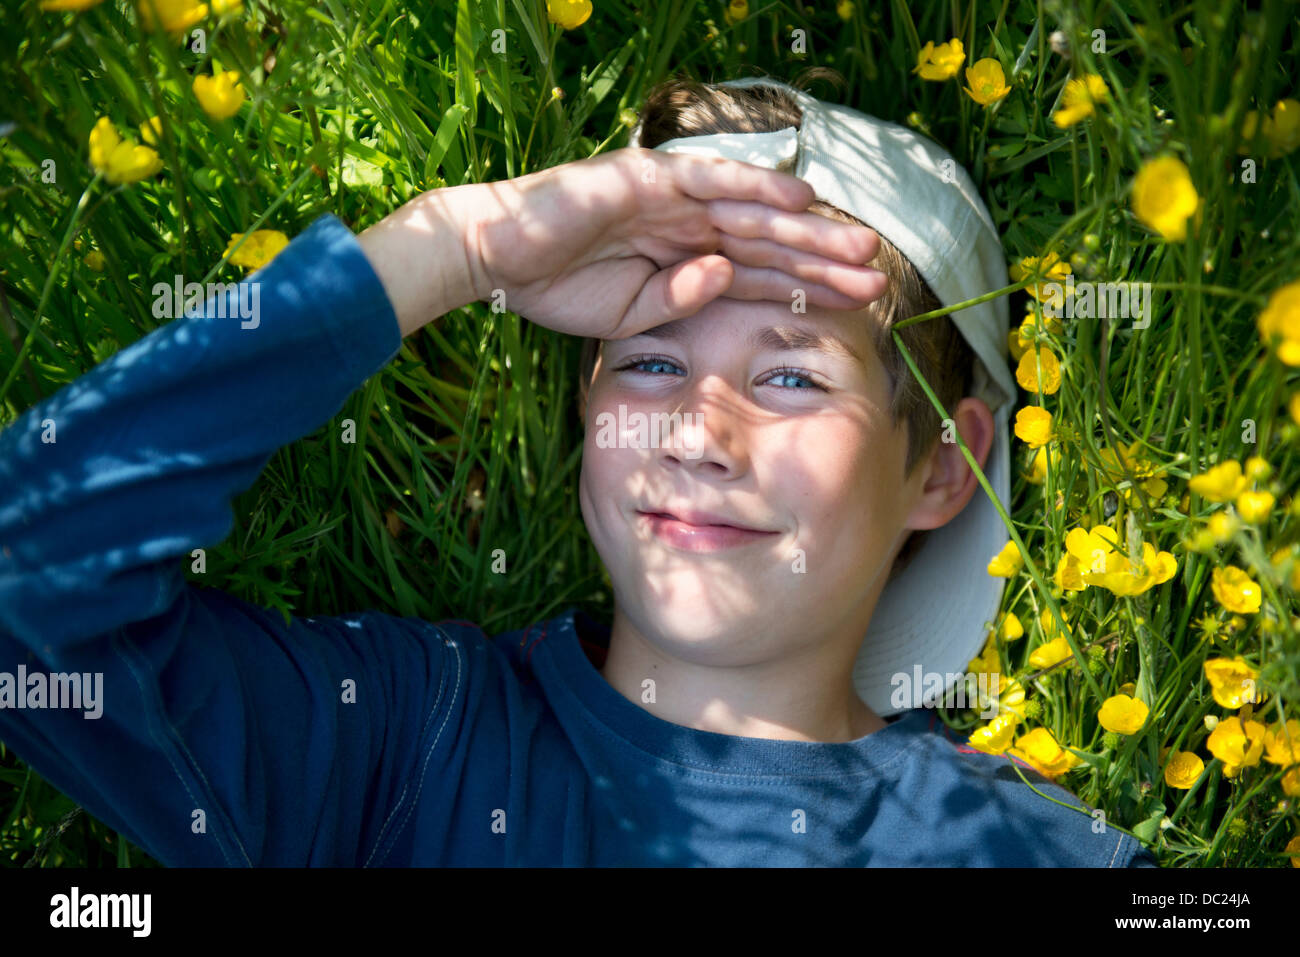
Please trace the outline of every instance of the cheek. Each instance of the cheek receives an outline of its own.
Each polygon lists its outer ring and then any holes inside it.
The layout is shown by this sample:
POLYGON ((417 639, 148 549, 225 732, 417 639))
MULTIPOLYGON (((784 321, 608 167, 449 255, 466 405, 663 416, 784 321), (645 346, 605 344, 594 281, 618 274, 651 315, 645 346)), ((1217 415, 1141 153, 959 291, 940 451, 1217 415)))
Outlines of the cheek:
POLYGON ((644 490, 647 452, 635 449, 601 446, 601 435, 607 440, 618 437, 599 417, 605 412, 617 422, 617 402, 611 402, 608 390, 603 394, 593 391, 587 411, 583 441, 580 477, 580 499, 585 520, 593 538, 599 538, 612 519, 613 512, 629 501, 635 500, 644 490))
POLYGON ((774 483, 784 490, 799 513, 802 534, 838 550, 858 547, 877 537, 880 526, 890 520, 900 454, 896 436, 873 421, 849 416, 820 416, 792 422, 774 437, 776 452, 768 464, 774 483))

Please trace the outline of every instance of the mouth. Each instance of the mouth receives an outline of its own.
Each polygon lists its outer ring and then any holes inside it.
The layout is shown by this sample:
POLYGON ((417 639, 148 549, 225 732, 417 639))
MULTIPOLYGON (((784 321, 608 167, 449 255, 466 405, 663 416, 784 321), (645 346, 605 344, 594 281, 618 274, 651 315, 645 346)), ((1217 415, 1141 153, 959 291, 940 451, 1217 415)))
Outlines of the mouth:
POLYGON ((638 510, 637 514, 659 541, 677 549, 690 552, 712 552, 766 541, 780 533, 737 523, 729 517, 700 512, 681 510, 673 512, 638 510))

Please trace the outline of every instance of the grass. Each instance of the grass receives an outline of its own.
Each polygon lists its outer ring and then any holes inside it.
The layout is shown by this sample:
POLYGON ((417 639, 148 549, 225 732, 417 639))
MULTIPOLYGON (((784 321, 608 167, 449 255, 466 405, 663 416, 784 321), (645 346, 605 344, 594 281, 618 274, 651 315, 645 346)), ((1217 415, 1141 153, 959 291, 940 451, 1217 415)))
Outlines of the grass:
MULTIPOLYGON (((553 25, 538 0, 397 4, 381 0, 245 3, 242 10, 201 21, 203 49, 142 30, 133 4, 109 0, 80 13, 46 12, 27 0, 0 9, 0 74, 12 79, 9 132, 0 144, 3 245, 0 260, 0 425, 167 320, 153 317, 150 289, 176 275, 232 281, 244 273, 223 259, 232 233, 271 227, 292 236, 327 211, 359 231, 425 189, 506 178, 622 146, 645 91, 672 72, 719 80, 761 71, 788 80, 810 65, 832 66, 847 82, 811 91, 931 134, 975 175, 1012 261, 1056 251, 1081 279, 1152 282, 1155 298, 1150 328, 1100 319, 1064 320, 1058 333, 1036 320, 1036 337, 1063 363, 1060 391, 1021 399, 1052 411, 1059 457, 1041 485, 1025 479, 1034 452, 1015 439, 1012 518, 1030 565, 1009 580, 1003 607, 1024 621, 1025 637, 993 645, 999 671, 1019 678, 1030 706, 1017 734, 1042 726, 1082 761, 1058 780, 1143 840, 1166 866, 1283 866, 1300 817, 1279 766, 1261 760, 1229 781, 1207 748, 1206 718, 1228 719, 1202 675, 1206 658, 1241 655, 1259 670, 1262 721, 1298 717, 1300 659, 1295 590, 1268 557, 1300 538, 1291 496, 1299 471, 1296 425, 1285 412, 1298 376, 1261 342, 1256 319, 1276 289, 1300 277, 1296 155, 1270 156, 1266 136, 1242 137, 1245 114, 1294 95, 1298 31, 1289 4, 1192 1, 1169 8, 1154 2, 858 4, 843 19, 833 5, 755 4, 733 25, 719 3, 600 4, 574 31, 553 25), (1175 575, 1138 596, 1051 587, 1069 530, 1107 523, 1174 556, 1175 575), (1188 493, 1188 481, 1217 462, 1265 457, 1278 503, 1270 518, 1201 553, 1183 545, 1212 513, 1231 508, 1188 493), (1181 242, 1168 242, 1133 216, 1132 178, 1151 157, 1179 156, 1203 201, 1201 227, 1181 242), (100 115, 129 135, 151 115, 161 117, 161 174, 117 188, 93 177, 86 138, 100 115), (912 72, 921 45, 961 37, 968 59, 997 58, 1012 90, 995 108, 978 105, 961 80, 925 81, 912 72), (251 98, 232 119, 210 120, 190 92, 191 76, 238 69, 251 98), (1098 74, 1112 95, 1094 116, 1062 130, 1052 121, 1069 78, 1098 74), (1234 618, 1213 595, 1213 568, 1242 566, 1264 590, 1262 611, 1234 618), (1107 733, 1096 718, 1100 703, 1130 681, 1151 712, 1138 734, 1107 733), (1045 642, 1039 613, 1064 614, 1079 661, 1034 668, 1028 654, 1045 642), (1133 444, 1165 489, 1105 469, 1105 451, 1133 444), (1166 784, 1164 749, 1198 752, 1206 768, 1189 790, 1166 784), (1069 57, 1052 51, 1055 30, 1064 32, 1069 57)), ((429 325, 339 413, 357 423, 356 445, 339 444, 332 425, 281 450, 235 507, 235 530, 190 578, 294 615, 335 614, 367 607, 424 618, 472 617, 491 634, 523 626, 574 604, 608 616, 612 591, 584 530, 576 494, 581 436, 576 404, 578 343, 477 303, 429 325), (508 575, 490 571, 495 548, 508 555, 508 575)), ((149 857, 82 812, 0 745, 0 861, 9 866, 150 866, 149 857)), ((944 713, 965 732, 981 725, 973 712, 944 713)), ((1010 303, 1015 323, 1033 300, 1018 291, 1010 303)))

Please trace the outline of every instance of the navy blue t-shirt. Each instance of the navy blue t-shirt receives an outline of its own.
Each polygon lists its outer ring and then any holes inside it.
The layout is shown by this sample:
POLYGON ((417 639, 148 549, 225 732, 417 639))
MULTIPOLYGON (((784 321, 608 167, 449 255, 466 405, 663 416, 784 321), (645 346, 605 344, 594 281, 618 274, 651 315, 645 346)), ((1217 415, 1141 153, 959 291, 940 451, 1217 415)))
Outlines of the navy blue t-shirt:
POLYGON ((614 690, 597 671, 609 630, 574 609, 526 629, 490 637, 470 622, 429 622, 371 611, 293 620, 183 577, 193 551, 222 541, 232 529, 231 499, 251 486, 276 450, 331 421, 348 396, 399 352, 402 338, 393 310, 353 234, 337 219, 326 215, 248 281, 261 282, 258 320, 245 322, 237 307, 197 310, 154 331, 31 408, 0 434, 0 739, 57 787, 167 865, 1134 866, 1154 863, 1133 838, 1097 824, 1083 803, 1025 767, 1038 789, 1079 810, 1045 800, 1022 782, 1008 758, 978 753, 951 735, 931 711, 909 711, 873 734, 844 744, 741 738, 672 724, 614 690), (103 675, 96 708, 32 708, 39 683, 48 704, 53 673, 103 675))

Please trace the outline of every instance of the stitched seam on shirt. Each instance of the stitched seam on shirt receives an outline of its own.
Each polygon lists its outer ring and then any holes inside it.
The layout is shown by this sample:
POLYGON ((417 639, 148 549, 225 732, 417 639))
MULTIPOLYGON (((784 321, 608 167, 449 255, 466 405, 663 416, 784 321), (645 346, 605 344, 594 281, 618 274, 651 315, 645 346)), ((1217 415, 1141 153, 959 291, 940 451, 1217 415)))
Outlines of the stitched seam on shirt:
MULTIPOLYGON (((452 647, 456 653, 457 672, 455 688, 438 732, 426 753, 419 774, 419 780, 414 798, 401 824, 393 833, 398 833, 405 824, 419 799, 428 763, 449 720, 457 700, 463 671, 459 648, 445 633, 441 628, 437 628, 438 633, 444 642, 444 647, 452 647)), ((409 778, 394 808, 387 818, 364 866, 370 866, 371 861, 383 842, 389 826, 395 816, 401 809, 410 783, 409 778)), ((428 729, 439 709, 442 698, 442 689, 422 729, 421 739, 427 737, 428 729)), ((379 861, 385 860, 391 851, 391 847, 379 861)))
POLYGON ((524 664, 527 668, 531 666, 531 657, 533 652, 536 648, 546 638, 547 623, 543 623, 539 637, 527 648, 524 659, 524 664))
MULTIPOLYGON (((185 746, 178 731, 170 721, 159 700, 158 711, 162 716, 162 723, 172 736, 172 743, 186 758, 193 772, 209 796, 209 800, 205 801, 195 795, 181 770, 177 765, 170 751, 166 737, 159 729, 151 728, 150 733, 195 806, 201 808, 206 802, 217 812, 214 816, 219 826, 224 824, 248 867, 253 866, 232 822, 227 819, 210 785, 194 757, 185 746)), ((154 680, 146 683, 130 659, 114 640, 114 651, 127 667, 141 692, 142 700, 147 706, 151 687, 158 688, 157 675, 152 676, 154 680)), ((212 833, 228 866, 233 863, 222 839, 219 828, 212 833)), ((148 659, 137 646, 123 635, 118 634, 121 642, 137 655, 143 663, 148 659)), ((145 671, 152 671, 145 663, 145 671)))
POLYGON ((1121 834, 1118 842, 1111 857, 1110 861, 1107 866, 1110 868, 1115 868, 1115 861, 1124 843, 1125 835, 1121 834))

